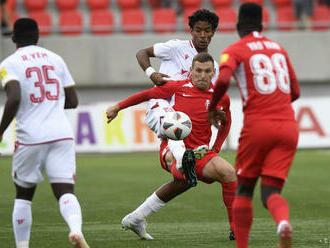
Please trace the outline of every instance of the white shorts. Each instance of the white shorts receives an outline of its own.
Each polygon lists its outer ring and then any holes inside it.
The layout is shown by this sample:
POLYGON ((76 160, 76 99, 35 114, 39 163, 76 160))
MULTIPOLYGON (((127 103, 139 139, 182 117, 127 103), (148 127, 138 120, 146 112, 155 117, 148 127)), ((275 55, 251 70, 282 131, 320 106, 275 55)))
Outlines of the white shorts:
POLYGON ((175 111, 167 100, 163 99, 152 99, 148 101, 146 117, 146 122, 148 126, 158 137, 162 138, 163 136, 161 130, 161 125, 163 117, 169 112, 175 112, 175 111))
POLYGON ((50 183, 67 183, 74 184, 76 167, 75 154, 75 145, 73 140, 64 140, 38 145, 19 145, 13 156, 12 169, 12 176, 15 183, 20 186, 27 188, 31 188, 43 180, 43 171, 45 171, 50 183))

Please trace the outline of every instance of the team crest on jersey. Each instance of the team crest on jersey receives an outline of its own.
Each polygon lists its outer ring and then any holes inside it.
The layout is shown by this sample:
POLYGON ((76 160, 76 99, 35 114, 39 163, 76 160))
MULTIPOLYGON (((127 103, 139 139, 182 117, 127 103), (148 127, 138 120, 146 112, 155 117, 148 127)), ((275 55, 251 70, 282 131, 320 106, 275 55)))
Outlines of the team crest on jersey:
POLYGON ((206 109, 207 111, 210 104, 210 100, 208 98, 205 102, 206 109))
POLYGON ((186 61, 189 57, 189 55, 187 54, 185 54, 185 59, 186 61))
POLYGON ((8 74, 4 67, 3 66, 0 70, 0 80, 2 81, 8 74))
POLYGON ((220 63, 224 63, 228 61, 229 57, 229 54, 225 53, 224 55, 223 53, 220 59, 220 63))

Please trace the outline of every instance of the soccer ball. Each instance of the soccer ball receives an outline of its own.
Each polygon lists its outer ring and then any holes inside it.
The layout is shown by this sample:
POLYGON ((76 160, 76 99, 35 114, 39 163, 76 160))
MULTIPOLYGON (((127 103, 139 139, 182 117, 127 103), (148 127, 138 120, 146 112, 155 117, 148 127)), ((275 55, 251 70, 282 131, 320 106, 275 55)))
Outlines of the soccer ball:
POLYGON ((182 140, 188 137, 192 129, 192 124, 190 119, 188 115, 182 112, 178 111, 174 112, 171 112, 166 115, 163 120, 162 126, 162 130, 165 136, 170 139, 175 140, 182 140))

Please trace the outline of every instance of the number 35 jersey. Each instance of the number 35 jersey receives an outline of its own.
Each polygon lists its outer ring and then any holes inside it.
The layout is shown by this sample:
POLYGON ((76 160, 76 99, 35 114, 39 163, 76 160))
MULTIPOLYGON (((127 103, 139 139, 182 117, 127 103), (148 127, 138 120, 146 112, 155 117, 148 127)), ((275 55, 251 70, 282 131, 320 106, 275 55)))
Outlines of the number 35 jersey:
POLYGON ((17 141, 22 144, 36 144, 66 139, 73 139, 73 134, 71 126, 64 112, 65 97, 64 88, 72 86, 75 84, 71 76, 65 63, 61 57, 54 53, 38 46, 31 45, 17 49, 14 53, 3 61, 0 66, 0 79, 4 88, 8 82, 15 80, 19 82, 21 93, 21 98, 18 111, 16 115, 16 123, 17 141))
POLYGON ((243 108, 245 120, 254 120, 271 119, 290 120, 294 120, 294 112, 291 105, 291 100, 295 95, 299 93, 299 88, 296 76, 286 51, 277 43, 262 36, 257 32, 253 32, 227 48, 222 53, 220 63, 220 68, 225 67, 229 67, 235 72, 234 76, 239 88, 243 102, 243 108))

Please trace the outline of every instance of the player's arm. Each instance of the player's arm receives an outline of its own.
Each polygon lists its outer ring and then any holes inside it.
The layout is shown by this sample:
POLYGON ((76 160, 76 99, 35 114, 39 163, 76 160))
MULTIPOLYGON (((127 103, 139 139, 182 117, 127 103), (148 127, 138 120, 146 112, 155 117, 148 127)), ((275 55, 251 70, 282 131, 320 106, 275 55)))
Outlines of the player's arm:
POLYGON ((64 108, 67 109, 72 109, 77 107, 78 105, 78 99, 75 88, 74 86, 70 86, 72 87, 68 87, 64 88, 65 96, 65 104, 64 108))
POLYGON ((161 85, 167 82, 166 78, 169 78, 169 76, 165 74, 157 72, 151 65, 150 58, 151 57, 155 57, 154 50, 154 48, 153 47, 149 47, 144 49, 139 50, 136 54, 136 57, 141 68, 152 81, 155 85, 161 85))
POLYGON ((288 55, 286 55, 288 68, 289 72, 290 80, 291 96, 291 100, 292 102, 299 98, 300 94, 300 90, 298 81, 294 70, 290 60, 288 57, 288 55))
POLYGON ((220 68, 219 72, 219 76, 217 80, 216 84, 209 108, 209 119, 212 125, 214 125, 218 128, 220 127, 219 122, 221 122, 222 119, 223 121, 223 113, 216 109, 217 104, 219 103, 227 91, 229 87, 230 81, 231 75, 232 77, 233 72, 231 68, 227 66, 225 66, 220 68))
POLYGON ((178 87, 178 86, 175 81, 174 83, 170 82, 169 84, 166 84, 162 86, 156 87, 154 87, 150 89, 139 92, 114 105, 109 107, 106 111, 108 121, 106 122, 109 123, 117 116, 119 111, 128 107, 136 105, 154 98, 161 99, 165 99, 170 98, 174 94, 178 87))
POLYGON ((219 153, 223 144, 229 133, 231 126, 232 119, 231 121, 230 101, 229 96, 226 94, 220 104, 222 106, 226 116, 226 121, 222 121, 220 126, 218 129, 218 131, 216 139, 212 148, 213 151, 217 153, 219 153))
POLYGON ((5 88, 6 93, 7 97, 7 101, 6 101, 0 125, 0 142, 2 141, 2 137, 5 131, 14 118, 18 110, 20 102, 21 96, 20 97, 21 92, 19 84, 19 82, 15 80, 6 83, 5 88))

